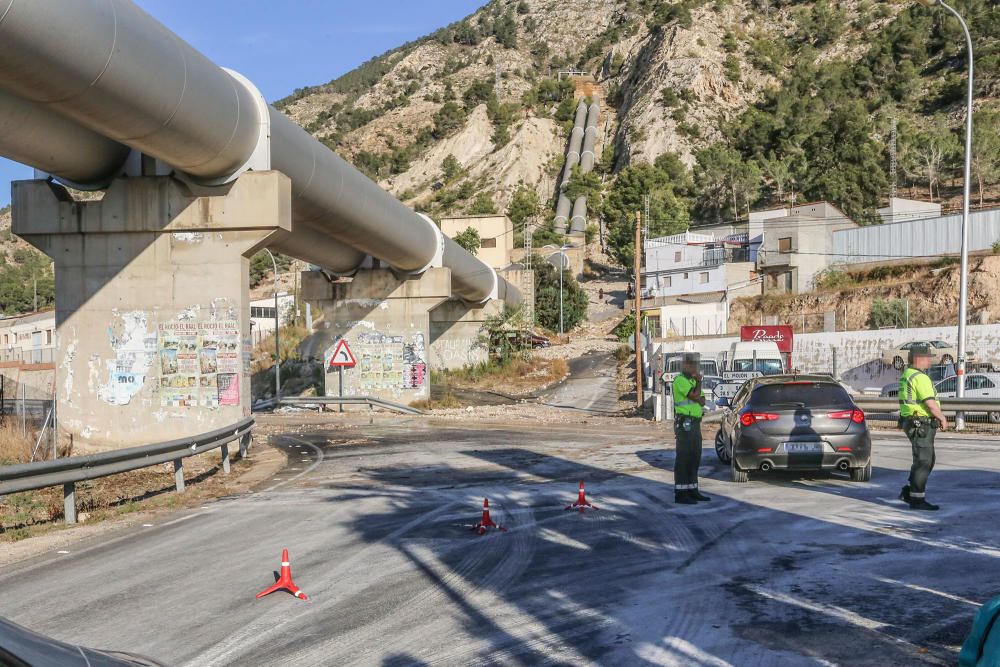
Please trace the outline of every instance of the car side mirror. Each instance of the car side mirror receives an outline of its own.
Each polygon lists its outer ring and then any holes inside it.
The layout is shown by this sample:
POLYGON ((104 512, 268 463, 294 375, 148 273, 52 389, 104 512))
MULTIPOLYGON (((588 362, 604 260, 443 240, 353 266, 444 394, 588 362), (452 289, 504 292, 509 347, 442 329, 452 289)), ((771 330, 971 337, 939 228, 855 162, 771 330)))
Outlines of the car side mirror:
POLYGON ((730 405, 729 398, 724 396, 718 398, 715 402, 717 407, 729 407, 730 405))

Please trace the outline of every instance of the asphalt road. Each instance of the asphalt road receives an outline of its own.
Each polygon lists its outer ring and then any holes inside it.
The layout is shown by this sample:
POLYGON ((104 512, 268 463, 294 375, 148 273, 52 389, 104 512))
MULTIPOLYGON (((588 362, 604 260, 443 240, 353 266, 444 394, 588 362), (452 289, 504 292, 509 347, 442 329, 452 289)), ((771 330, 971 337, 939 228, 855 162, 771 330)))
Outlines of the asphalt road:
POLYGON ((540 401, 548 405, 596 414, 617 412, 620 408, 617 384, 617 362, 613 356, 607 353, 598 352, 568 360, 569 375, 565 381, 540 395, 540 401))
POLYGON ((0 576, 0 615, 68 642, 144 653, 174 665, 463 665, 467 664, 736 665, 951 665, 978 604, 1000 592, 1000 443, 994 440, 942 440, 928 497, 944 506, 939 513, 912 513, 895 500, 910 458, 905 440, 879 436, 872 484, 856 484, 834 476, 774 477, 734 486, 707 445, 700 470, 712 502, 692 507, 672 505, 672 451, 645 426, 510 426, 436 423, 407 417, 354 430, 344 445, 344 432, 283 437, 294 463, 264 490, 160 518, 153 526, 130 528, 6 570, 0 576), (294 580, 312 599, 306 603, 281 592, 257 601, 254 594, 272 583, 282 547, 290 549, 294 580), (470 531, 486 495, 507 532, 480 537, 470 531), (564 511, 582 478, 598 512, 564 511))

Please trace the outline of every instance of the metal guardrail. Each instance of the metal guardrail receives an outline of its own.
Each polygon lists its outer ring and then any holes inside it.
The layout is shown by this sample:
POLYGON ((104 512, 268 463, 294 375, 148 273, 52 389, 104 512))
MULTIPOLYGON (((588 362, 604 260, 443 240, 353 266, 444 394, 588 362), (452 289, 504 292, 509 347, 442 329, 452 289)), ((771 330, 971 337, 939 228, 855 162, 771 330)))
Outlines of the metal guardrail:
POLYGON ((0 495, 62 485, 64 492, 64 507, 66 523, 76 523, 75 483, 82 481, 130 471, 173 461, 176 491, 183 492, 185 488, 183 459, 221 447, 222 469, 227 475, 230 471, 229 444, 239 439, 240 457, 246 457, 254 418, 247 418, 231 426, 197 436, 89 455, 69 457, 36 463, 20 464, 0 467, 0 495))
MULTIPOLYGON (((961 399, 955 398, 939 398, 942 409, 945 413, 967 412, 974 413, 983 413, 1000 412, 1000 399, 972 397, 965 397, 961 399)), ((899 408, 898 399, 893 398, 854 396, 854 401, 858 406, 867 410, 885 412, 896 412, 899 408)))
POLYGON ((378 407, 404 414, 421 415, 425 414, 421 409, 373 397, 359 396, 317 396, 313 397, 284 397, 279 400, 272 398, 254 405, 255 410, 273 407, 280 404, 297 405, 367 405, 371 408, 378 407))

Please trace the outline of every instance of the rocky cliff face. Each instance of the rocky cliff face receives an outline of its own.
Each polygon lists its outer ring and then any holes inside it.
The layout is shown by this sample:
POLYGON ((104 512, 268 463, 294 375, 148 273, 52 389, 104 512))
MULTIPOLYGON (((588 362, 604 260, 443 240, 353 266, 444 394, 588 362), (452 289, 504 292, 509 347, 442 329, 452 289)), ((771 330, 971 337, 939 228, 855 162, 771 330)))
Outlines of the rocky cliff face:
MULTIPOLYGON (((520 183, 536 190, 544 202, 552 197, 569 130, 558 97, 537 93, 546 80, 563 80, 568 70, 583 70, 597 84, 586 90, 605 102, 599 145, 603 152, 606 172, 671 151, 691 166, 695 150, 719 138, 719 125, 739 114, 777 82, 755 50, 762 42, 795 32, 797 11, 813 3, 787 3, 764 0, 682 0, 673 3, 642 0, 494 0, 467 19, 374 60, 336 81, 302 91, 278 104, 286 113, 410 204, 438 213, 458 213, 471 207, 470 193, 487 193, 501 210, 520 183), (478 81, 495 90, 492 102, 466 93, 478 81), (467 182, 461 197, 444 199, 437 191, 467 182), (461 167, 459 175, 445 176, 444 162, 453 155, 461 167)), ((866 0, 846 0, 835 4, 850 28, 820 49, 820 59, 857 58, 864 50, 862 24, 889 20, 905 4, 881 2, 877 18, 866 0)))

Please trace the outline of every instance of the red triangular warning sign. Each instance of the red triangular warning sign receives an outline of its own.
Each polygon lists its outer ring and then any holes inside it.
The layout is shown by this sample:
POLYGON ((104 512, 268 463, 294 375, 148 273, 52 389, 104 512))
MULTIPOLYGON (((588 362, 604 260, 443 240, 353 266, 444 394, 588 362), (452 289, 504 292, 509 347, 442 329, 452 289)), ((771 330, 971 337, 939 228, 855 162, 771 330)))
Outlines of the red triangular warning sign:
POLYGON ((356 365, 356 360, 346 340, 341 338, 338 342, 330 358, 329 367, 352 367, 356 365))

